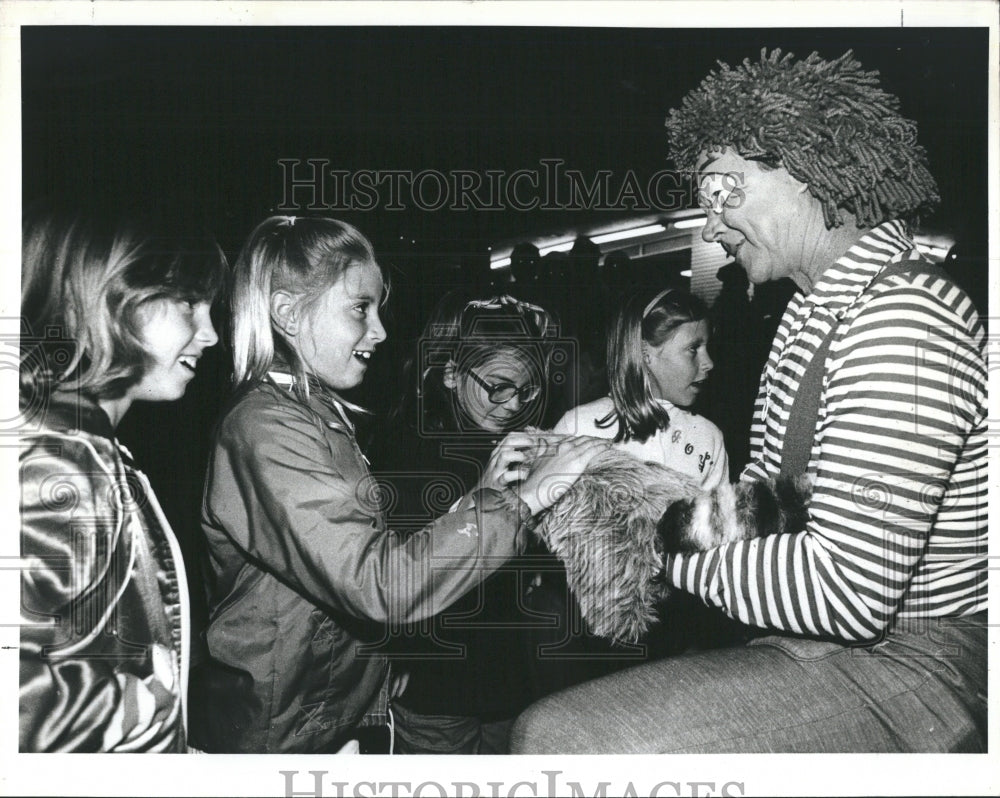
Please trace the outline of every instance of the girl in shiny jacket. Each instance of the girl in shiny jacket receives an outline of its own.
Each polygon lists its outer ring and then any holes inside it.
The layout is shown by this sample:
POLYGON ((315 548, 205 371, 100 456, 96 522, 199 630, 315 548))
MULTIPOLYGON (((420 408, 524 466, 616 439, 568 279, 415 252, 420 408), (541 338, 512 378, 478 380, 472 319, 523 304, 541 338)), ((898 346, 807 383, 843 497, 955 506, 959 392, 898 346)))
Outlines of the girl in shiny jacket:
POLYGON ((22 752, 184 752, 188 647, 187 587, 179 547, 146 479, 114 436, 116 427, 134 401, 170 401, 182 397, 203 352, 218 341, 208 313, 225 268, 221 252, 211 242, 173 241, 150 235, 140 226, 88 215, 48 212, 27 216, 23 229, 20 424, 21 595, 19 745, 22 752))
POLYGON ((529 465, 528 440, 510 436, 496 449, 481 479, 455 509, 405 539, 386 528, 375 481, 356 442, 351 416, 360 411, 340 394, 361 384, 373 353, 386 336, 378 312, 384 293, 383 276, 370 244, 354 227, 329 218, 271 217, 255 228, 237 260, 232 291, 235 398, 219 423, 208 472, 202 519, 209 559, 209 624, 205 636, 210 659, 198 674, 204 721, 192 725, 195 743, 209 751, 318 753, 338 750, 362 726, 385 724, 389 691, 388 661, 370 649, 384 637, 386 625, 419 621, 447 607, 525 546, 524 521, 556 500, 601 447, 583 439, 553 443, 549 455, 529 465))

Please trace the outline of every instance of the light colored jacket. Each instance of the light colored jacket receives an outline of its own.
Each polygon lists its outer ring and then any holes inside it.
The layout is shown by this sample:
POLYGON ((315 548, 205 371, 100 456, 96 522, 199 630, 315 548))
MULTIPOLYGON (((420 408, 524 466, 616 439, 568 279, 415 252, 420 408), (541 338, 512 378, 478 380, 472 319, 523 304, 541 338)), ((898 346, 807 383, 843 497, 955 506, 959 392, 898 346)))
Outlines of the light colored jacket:
POLYGON ((180 549, 144 475, 132 466, 130 453, 117 443, 108 417, 96 404, 78 395, 58 392, 51 396, 38 430, 21 434, 20 471, 22 625, 20 635, 20 750, 26 752, 181 752, 186 751, 184 707, 187 686, 188 596, 180 549))

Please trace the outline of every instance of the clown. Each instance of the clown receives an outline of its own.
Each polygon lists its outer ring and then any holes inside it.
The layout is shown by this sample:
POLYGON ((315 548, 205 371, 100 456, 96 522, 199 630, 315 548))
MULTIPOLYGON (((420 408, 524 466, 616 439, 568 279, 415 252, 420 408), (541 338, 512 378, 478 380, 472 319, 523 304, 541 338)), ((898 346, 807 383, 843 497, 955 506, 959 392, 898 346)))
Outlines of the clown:
MULTIPOLYGON (((739 648, 693 653, 648 664, 549 697, 523 713, 513 733, 512 750, 523 753, 592 753, 986 751, 986 375, 983 326, 969 298, 940 268, 923 260, 908 226, 935 206, 939 197, 913 122, 900 116, 898 100, 880 88, 877 73, 865 71, 850 52, 830 62, 813 54, 802 61, 778 51, 712 72, 666 119, 674 161, 695 180, 707 218, 702 237, 723 247, 755 284, 790 277, 799 289, 784 313, 761 380, 752 430, 752 456, 740 482, 757 483, 782 477, 806 478, 813 487, 800 523, 782 534, 734 539, 703 552, 681 552, 664 557, 663 580, 768 633, 739 648)), ((687 537, 693 526, 726 523, 695 498, 670 511, 659 528, 667 537, 687 537)))

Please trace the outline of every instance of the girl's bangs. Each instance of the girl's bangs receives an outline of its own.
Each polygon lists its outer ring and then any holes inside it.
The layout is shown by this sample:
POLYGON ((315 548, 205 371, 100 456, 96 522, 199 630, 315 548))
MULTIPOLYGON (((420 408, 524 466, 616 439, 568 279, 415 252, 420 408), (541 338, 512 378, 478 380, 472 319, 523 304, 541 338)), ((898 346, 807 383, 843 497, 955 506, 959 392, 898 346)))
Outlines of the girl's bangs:
POLYGON ((226 269, 226 260, 222 251, 213 241, 196 242, 199 246, 188 245, 179 248, 156 269, 156 281, 163 290, 163 294, 183 301, 198 302, 206 301, 212 303, 221 295, 225 283, 226 269))

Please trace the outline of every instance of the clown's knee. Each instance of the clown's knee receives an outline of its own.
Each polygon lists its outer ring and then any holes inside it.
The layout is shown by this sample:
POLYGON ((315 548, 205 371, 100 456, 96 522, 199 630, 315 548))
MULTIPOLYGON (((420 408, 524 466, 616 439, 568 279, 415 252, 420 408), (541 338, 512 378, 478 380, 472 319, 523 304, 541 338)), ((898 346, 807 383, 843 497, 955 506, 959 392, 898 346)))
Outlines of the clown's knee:
POLYGON ((515 754, 524 754, 543 753, 538 744, 544 739, 544 735, 540 732, 541 720, 544 716, 544 711, 540 711, 537 703, 528 707, 516 720, 511 730, 510 741, 510 753, 515 754))
POLYGON ((545 698, 528 707, 517 719, 511 731, 510 752, 514 754, 556 754, 593 753, 602 749, 599 740, 593 739, 589 732, 592 718, 588 720, 585 708, 579 705, 576 700, 577 691, 572 688, 545 698))
POLYGON ((564 752, 563 739, 567 731, 576 725, 566 715, 560 703, 549 697, 529 706, 517 719, 512 727, 510 741, 510 751, 514 754, 542 754, 564 752))

